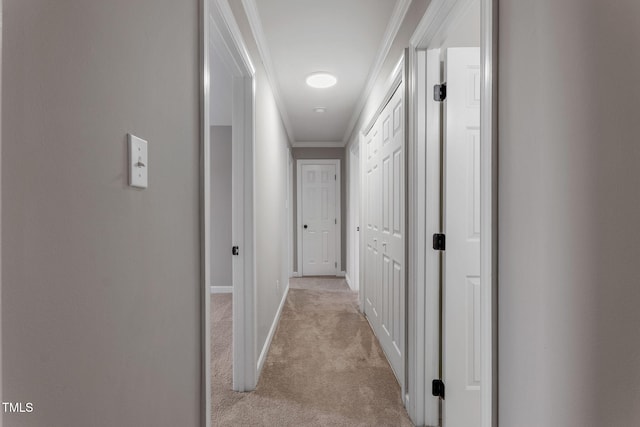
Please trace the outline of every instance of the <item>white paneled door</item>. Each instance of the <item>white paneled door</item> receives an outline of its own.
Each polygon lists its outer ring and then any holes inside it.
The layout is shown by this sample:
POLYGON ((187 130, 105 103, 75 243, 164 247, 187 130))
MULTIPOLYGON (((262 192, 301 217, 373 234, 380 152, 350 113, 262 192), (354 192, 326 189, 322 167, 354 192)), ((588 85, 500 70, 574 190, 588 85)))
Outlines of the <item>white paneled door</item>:
POLYGON ((443 289, 444 295, 443 338, 443 379, 446 387, 443 421, 445 427, 471 427, 480 425, 480 377, 481 373, 480 312, 480 136, 480 52, 478 48, 448 48, 446 54, 445 69, 447 88, 447 96, 445 102, 445 124, 444 153, 445 177, 444 190, 445 194, 444 223, 447 240, 446 244, 443 289))
POLYGON ((334 164, 301 164, 299 182, 301 186, 300 193, 301 218, 302 254, 302 276, 323 275, 334 275, 338 274, 337 255, 337 241, 338 225, 337 198, 339 194, 337 177, 339 165, 334 164))
POLYGON ((405 289, 405 165, 404 142, 404 86, 402 83, 395 92, 364 140, 364 177, 363 181, 365 198, 364 214, 365 224, 365 249, 363 277, 365 297, 365 312, 400 383, 403 384, 404 371, 405 289))

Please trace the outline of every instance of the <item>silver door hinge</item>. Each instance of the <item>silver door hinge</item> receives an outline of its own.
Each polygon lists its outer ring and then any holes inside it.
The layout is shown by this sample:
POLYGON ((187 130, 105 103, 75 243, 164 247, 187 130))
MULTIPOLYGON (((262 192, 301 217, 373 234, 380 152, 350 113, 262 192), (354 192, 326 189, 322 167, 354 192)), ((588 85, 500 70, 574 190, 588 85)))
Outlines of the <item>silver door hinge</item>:
POLYGON ((338 225, 337 224, 337 219, 334 219, 334 224, 338 225))
POLYGON ((335 268, 337 268, 337 262, 334 263, 335 268))

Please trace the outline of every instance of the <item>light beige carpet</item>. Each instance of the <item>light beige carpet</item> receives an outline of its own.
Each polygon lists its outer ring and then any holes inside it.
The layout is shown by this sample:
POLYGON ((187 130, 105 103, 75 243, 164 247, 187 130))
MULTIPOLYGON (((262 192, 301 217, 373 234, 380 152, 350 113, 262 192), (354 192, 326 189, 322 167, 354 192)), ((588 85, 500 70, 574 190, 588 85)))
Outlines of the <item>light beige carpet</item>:
POLYGON ((351 292, 343 279, 323 278, 291 279, 289 294, 256 390, 250 393, 231 392, 231 295, 213 295, 212 342, 213 426, 413 426, 401 402, 400 388, 367 321, 357 310, 357 293, 351 292))

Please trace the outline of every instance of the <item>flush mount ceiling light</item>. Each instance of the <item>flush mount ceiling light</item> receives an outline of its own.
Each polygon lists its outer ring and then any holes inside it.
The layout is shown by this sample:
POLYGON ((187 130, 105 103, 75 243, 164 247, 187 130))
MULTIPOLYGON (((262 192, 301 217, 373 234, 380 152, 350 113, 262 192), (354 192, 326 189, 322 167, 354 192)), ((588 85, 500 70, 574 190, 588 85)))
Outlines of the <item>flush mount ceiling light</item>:
POLYGON ((327 111, 326 107, 315 107, 314 109, 313 107, 313 111, 317 113, 325 113, 327 111))
POLYGON ((322 72, 317 72, 310 75, 306 78, 306 84, 314 88, 328 88, 334 86, 337 82, 337 78, 330 73, 322 72))

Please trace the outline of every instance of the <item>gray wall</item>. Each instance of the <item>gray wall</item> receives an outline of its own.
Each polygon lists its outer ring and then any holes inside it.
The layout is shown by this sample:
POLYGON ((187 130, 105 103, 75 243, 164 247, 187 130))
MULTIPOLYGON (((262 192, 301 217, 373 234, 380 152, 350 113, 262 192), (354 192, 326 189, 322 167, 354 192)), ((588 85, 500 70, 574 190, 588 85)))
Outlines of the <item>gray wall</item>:
POLYGON ((344 148, 292 148, 292 155, 294 159, 293 176, 293 260, 294 271, 299 273, 297 255, 297 163, 294 162, 301 159, 340 159, 340 165, 341 183, 340 190, 341 212, 341 268, 344 272, 346 266, 347 253, 346 246, 347 241, 346 236, 346 228, 347 224, 346 217, 347 208, 346 197, 346 189, 347 183, 346 176, 345 153, 344 148))
POLYGON ((288 202, 287 179, 289 148, 290 144, 268 79, 266 75, 242 5, 241 0, 231 0, 230 4, 242 33, 253 63, 256 68, 255 83, 255 173, 254 179, 256 239, 257 330, 258 352, 262 351, 288 282, 289 246, 287 241, 288 231, 288 202))
POLYGON ((7 426, 197 426, 200 418, 200 327, 198 155, 199 151, 198 2, 194 0, 68 0, 63 2, 43 0, 4 0, 2 80, 2 260, 3 398, 8 401, 32 401, 35 409, 32 414, 3 416, 7 426), (127 131, 149 140, 149 189, 138 191, 127 186, 126 145, 127 131))
POLYGON ((233 95, 232 97, 233 81, 232 74, 227 70, 223 59, 210 42, 210 93, 212 94, 210 102, 210 126, 231 126, 232 122, 232 105, 233 95))
MULTIPOLYGON (((0 401, 4 401, 3 396, 4 396, 2 388, 3 378, 2 370, 3 365, 2 360, 2 327, 1 323, 2 311, 2 273, 1 275, 2 267, 2 238, 1 240, 2 230, 1 222, 2 214, 2 199, 0 196, 0 401)), ((4 10, 3 1, 5 0, 0 0, 0 101, 2 100, 2 90, 3 82, 2 73, 3 65, 2 67, 3 37, 3 8, 4 10)), ((1 151, 3 137, 2 134, 2 106, 3 102, 0 102, 0 153, 1 151)), ((1 154, 0 155, 0 186, 1 184, 1 175, 2 169, 1 154)), ((0 416, 0 427, 3 426, 2 416, 0 416)))
POLYGON ((232 257, 231 253, 232 241, 232 126, 211 126, 211 253, 211 286, 232 286, 232 257))
POLYGON ((640 425, 640 275, 637 264, 640 257, 640 144, 638 138, 640 94, 640 1, 622 0, 608 2, 576 0, 527 2, 519 0, 500 0, 499 131, 499 261, 499 417, 501 426, 623 427, 640 425))

